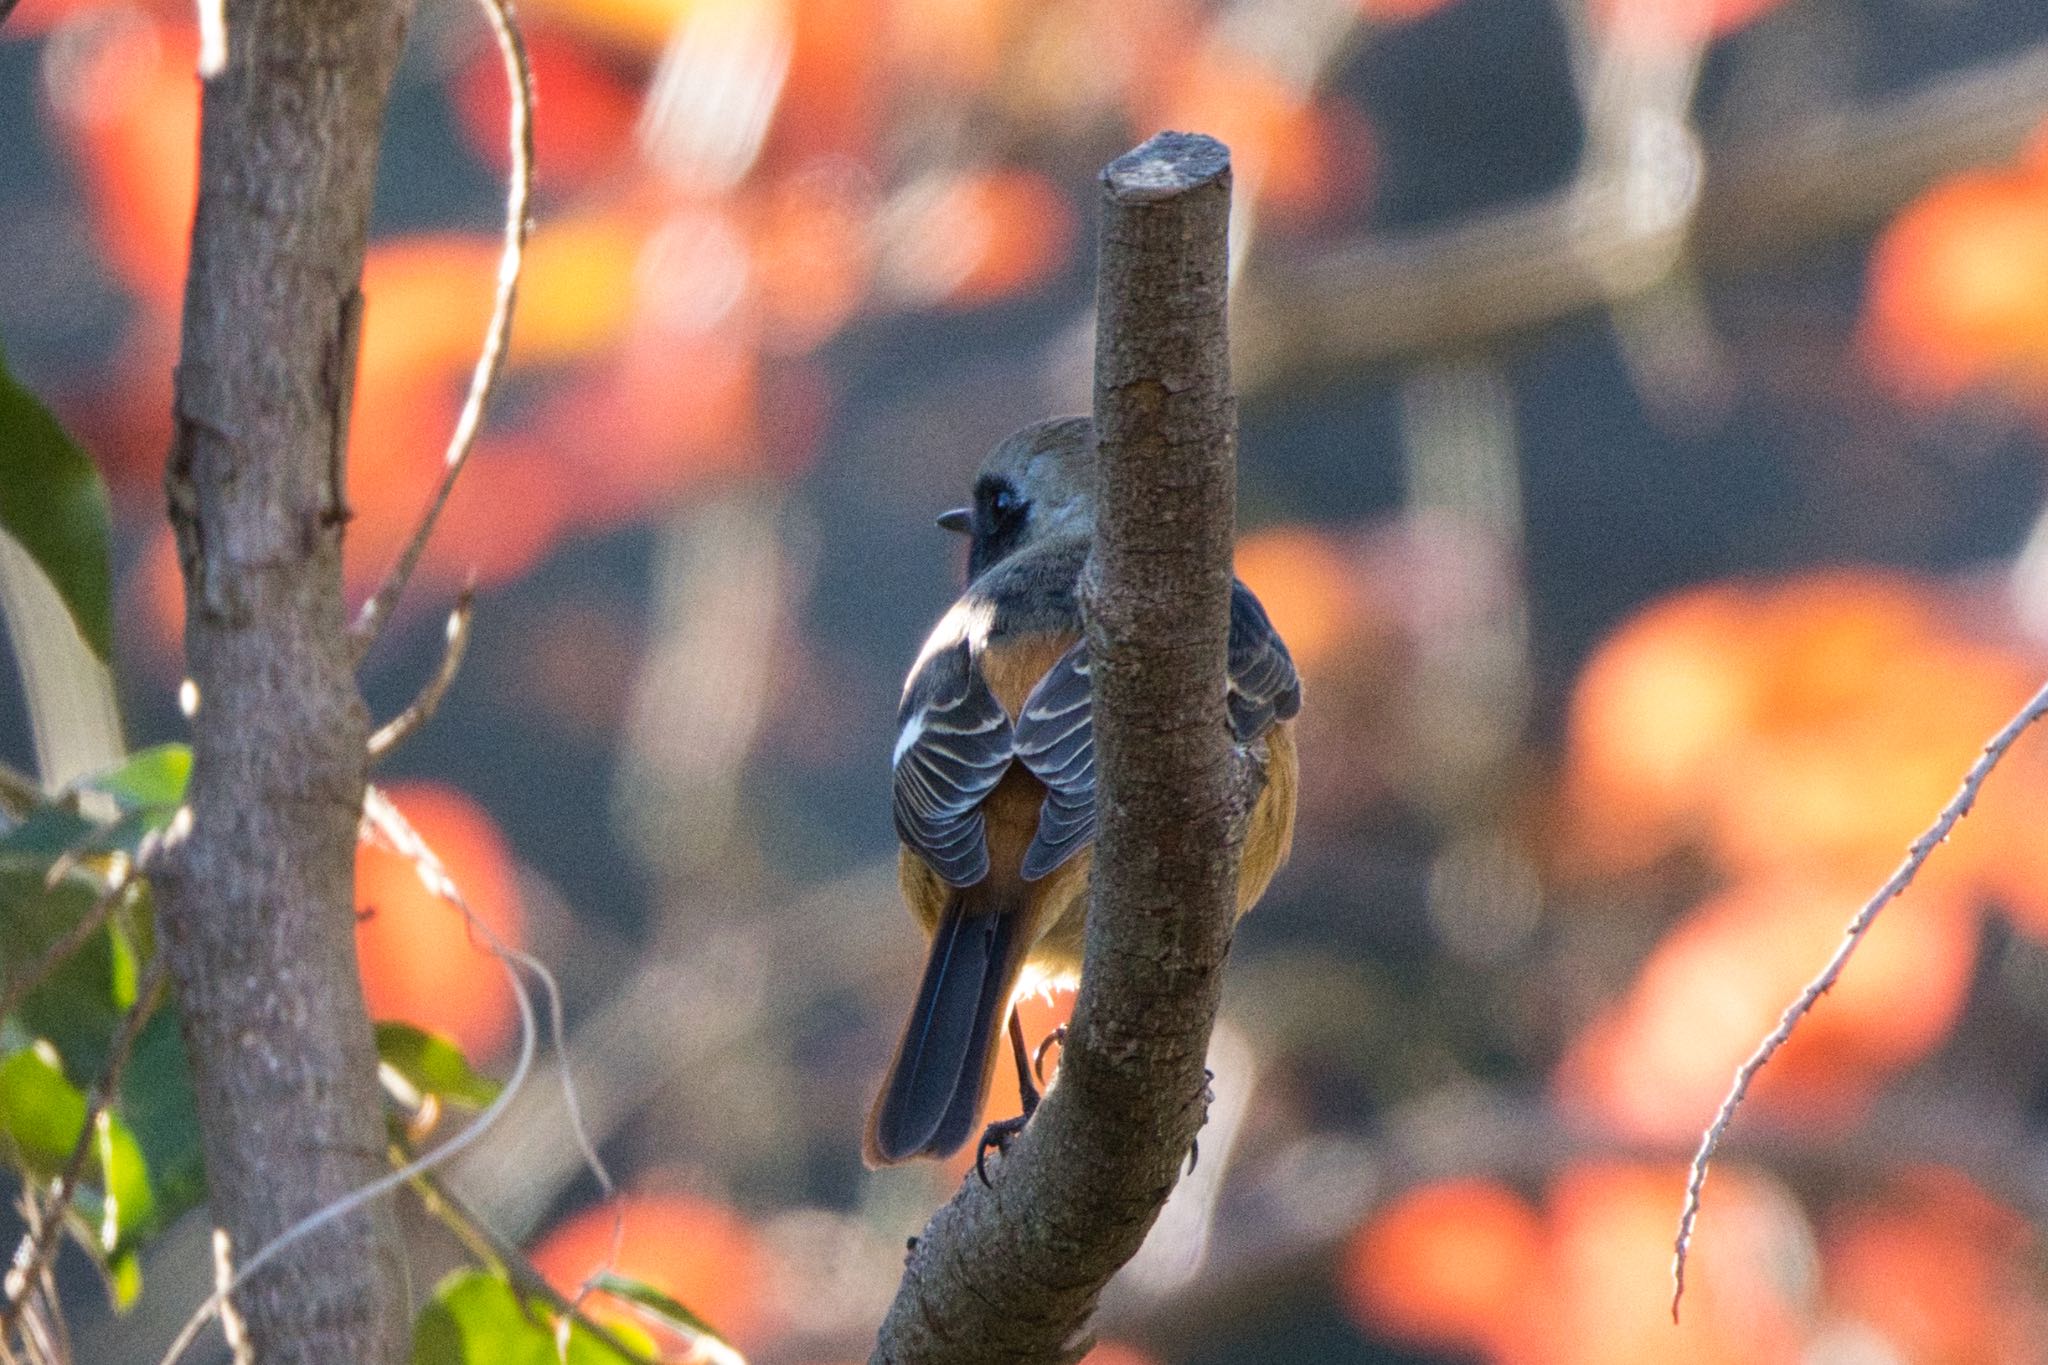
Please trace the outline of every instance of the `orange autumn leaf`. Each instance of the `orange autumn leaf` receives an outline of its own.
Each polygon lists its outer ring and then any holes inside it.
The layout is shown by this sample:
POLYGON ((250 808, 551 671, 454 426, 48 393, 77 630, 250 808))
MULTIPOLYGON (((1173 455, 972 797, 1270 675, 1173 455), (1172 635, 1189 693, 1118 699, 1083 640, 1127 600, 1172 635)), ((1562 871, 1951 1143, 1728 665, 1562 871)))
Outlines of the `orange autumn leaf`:
MULTIPOLYGON (((692 1193, 648 1193, 628 1194, 576 1213, 544 1234, 529 1253, 535 1266, 560 1292, 573 1296, 588 1277, 605 1271, 638 1280, 675 1298, 740 1347, 748 1347, 762 1335, 772 1316, 762 1294, 769 1267, 768 1254, 752 1228, 733 1209, 692 1193)), ((645 1327, 647 1321, 599 1296, 591 1304, 601 1314, 629 1319, 645 1327)))
POLYGON ((2008 167, 1959 173, 1927 191, 1888 226, 1872 253, 1863 335, 1877 368, 1906 398, 1941 402, 1973 387, 1990 386, 2037 400, 2048 395, 2048 229, 2048 159, 2036 154, 2008 167))
POLYGON ((1424 1186, 1398 1199, 1359 1228, 1341 1257, 1339 1292, 1351 1315, 1366 1331, 1434 1349, 1465 1352, 1498 1365, 1790 1365, 1798 1359, 1800 1282, 1783 1272, 1805 1252, 1805 1228, 1787 1199, 1739 1169, 1716 1172, 1715 1235, 1696 1248, 1685 1318, 1674 1328, 1668 1310, 1671 1226, 1684 1178, 1677 1168, 1588 1161, 1569 1167, 1554 1180, 1539 1209, 1495 1180, 1457 1179, 1424 1186))
POLYGON ((1685 1180, 1681 1167, 1609 1163, 1581 1163, 1554 1182, 1547 1198, 1547 1274, 1538 1298, 1549 1331, 1537 1359, 1549 1365, 1789 1365, 1801 1360, 1802 1302, 1809 1290, 1810 1236, 1790 1199, 1741 1169, 1716 1169, 1710 1234, 1697 1240, 1689 1266, 1684 1318, 1674 1326, 1669 1309, 1672 1228, 1685 1180))
MULTIPOLYGON (((457 907, 435 895, 420 879, 412 859, 365 842, 356 853, 357 944, 366 1002, 373 1019, 403 1021, 451 1036, 471 1058, 487 1056, 511 1038, 518 1018, 514 995, 500 964, 457 907)), ((491 818, 471 799, 444 785, 406 781, 389 784, 384 790, 440 860, 478 921, 509 946, 521 945, 523 920, 511 854, 491 818)))
POLYGON ((2023 1218, 1992 1199, 1962 1175, 1946 1168, 1922 1168, 1909 1172, 1891 1188, 1860 1200, 1827 1219, 1823 1240, 1829 1306, 1878 1335, 1897 1358, 1932 1365, 2037 1365, 2048 1321, 2034 1291, 2032 1261, 2036 1239, 2023 1218))
POLYGON ((1579 676, 1570 704, 1565 790, 1576 820, 1579 850, 1600 867, 1623 868, 1645 863, 1681 838, 1708 800, 1706 793, 1733 746, 1746 734, 1758 705, 1758 667, 1749 659, 1748 602, 1739 588, 1709 587, 1668 598, 1638 615, 1601 645, 1579 676))
MULTIPOLYGON (((1849 917, 1871 892, 1866 885, 1806 877, 1739 885, 1701 905, 1658 944, 1627 994, 1586 1027, 1557 1070, 1556 1087, 1563 1102, 1620 1132, 1648 1140, 1684 1140, 1696 1136, 1712 1116, 1738 1067, 1834 950, 1849 917)), ((1979 931, 1979 919, 1966 899, 1922 886, 1891 908, 1872 929, 1839 981, 1758 1077, 1750 1092, 1750 1110, 1792 1120, 1841 1122, 1856 1116, 1886 1078, 1934 1049, 1953 1027, 1967 992, 1979 931)))
POLYGON ((825 158, 842 158, 857 164, 868 160, 885 113, 885 90, 881 75, 884 44, 874 5, 866 0, 794 0, 789 68, 763 157, 772 164, 792 166, 825 158))
MULTIPOLYGON (((495 289, 501 243, 487 234, 416 234, 372 243, 366 256, 363 285, 365 304, 359 385, 375 386, 390 376, 409 383, 435 380, 462 387, 481 352, 495 289)), ((529 239, 507 363, 530 364, 567 360, 605 346, 622 329, 634 303, 633 280, 645 233, 641 225, 621 215, 553 219, 529 239)))
MULTIPOLYGON (((636 302, 636 283, 649 226, 628 213, 612 212, 580 216, 554 216, 531 237, 520 284, 509 355, 511 362, 528 365, 564 362, 604 349, 625 330, 636 302)), ((481 330, 472 341, 471 356, 481 344, 481 330)))
POLYGON ((613 45, 650 56, 659 52, 680 24, 706 0, 531 0, 522 8, 545 21, 613 45))
MULTIPOLYGON (((1833 873, 1880 880, 1947 801, 1984 741, 1999 729, 2033 690, 2036 664, 2029 654, 1964 632, 1968 603, 1941 586, 1890 573, 1831 571, 1771 585, 1698 588, 1653 606, 1605 642, 1583 672, 1572 703, 1564 790, 1572 829, 1569 852, 1599 870, 1626 870, 1696 840, 1741 876, 1818 863, 1833 873)), ((1966 825, 1925 875, 1935 880, 1968 879, 2005 854, 1980 822, 1966 825)))
POLYGON ((1349 1313, 1361 1324, 1404 1341, 1447 1348, 1494 1349, 1521 1333, 1527 1314, 1527 1299, 1541 1271, 1543 1230, 1538 1214, 1519 1196, 1496 1181, 1465 1179, 1440 1182, 1407 1193, 1360 1227, 1342 1253, 1337 1287, 1349 1313))
POLYGON ((981 91, 999 77, 1006 51, 1025 15, 1018 0, 896 0, 883 8, 882 22, 894 64, 921 78, 960 91, 981 91))
MULTIPOLYGON (((641 102, 639 83, 602 59, 598 47, 547 27, 528 23, 525 34, 537 105, 546 112, 533 123, 535 180, 542 189, 574 189, 588 186, 623 170, 633 153, 633 133, 641 102)), ((456 73, 451 101, 471 151, 499 175, 509 168, 507 129, 509 98, 502 61, 494 44, 480 43, 456 73)))

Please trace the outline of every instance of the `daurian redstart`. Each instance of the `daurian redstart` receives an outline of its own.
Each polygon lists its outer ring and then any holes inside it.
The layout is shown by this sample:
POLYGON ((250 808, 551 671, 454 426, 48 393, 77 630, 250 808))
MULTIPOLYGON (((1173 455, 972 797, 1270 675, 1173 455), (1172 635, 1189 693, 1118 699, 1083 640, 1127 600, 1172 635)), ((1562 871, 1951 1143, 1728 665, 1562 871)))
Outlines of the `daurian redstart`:
MULTIPOLYGON (((975 482, 973 506, 944 513, 938 524, 969 536, 968 588, 933 629, 905 680, 893 761, 893 804, 903 896, 932 939, 928 961, 901 1045, 870 1117, 863 1151, 870 1166, 953 1153, 972 1134, 990 1082, 998 1038, 1008 1020, 1027 1108, 1035 1101, 1011 1004, 1031 989, 1075 983, 1080 969, 1096 806, 1088 660, 1077 583, 1094 534, 1096 440, 1090 419, 1072 416, 1033 424, 996 445, 975 482)), ((1266 781, 1253 812, 1242 853, 1237 913, 1256 903, 1291 848, 1298 767, 1291 722, 1300 705, 1300 682, 1288 652, 1252 592, 1234 581, 1228 643, 1228 721, 1236 743, 1265 747, 1266 781)))

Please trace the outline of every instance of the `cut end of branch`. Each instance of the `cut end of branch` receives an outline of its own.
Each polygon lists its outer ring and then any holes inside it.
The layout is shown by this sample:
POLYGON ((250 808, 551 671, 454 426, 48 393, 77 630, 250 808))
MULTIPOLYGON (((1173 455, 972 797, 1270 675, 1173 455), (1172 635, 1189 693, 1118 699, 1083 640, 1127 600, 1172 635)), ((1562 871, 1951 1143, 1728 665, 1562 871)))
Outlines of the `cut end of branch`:
POLYGON ((1227 182, 1230 170, 1229 148, 1214 138, 1199 133, 1161 132, 1109 164, 1101 178, 1113 197, 1126 203, 1143 203, 1166 199, 1213 182, 1227 182))

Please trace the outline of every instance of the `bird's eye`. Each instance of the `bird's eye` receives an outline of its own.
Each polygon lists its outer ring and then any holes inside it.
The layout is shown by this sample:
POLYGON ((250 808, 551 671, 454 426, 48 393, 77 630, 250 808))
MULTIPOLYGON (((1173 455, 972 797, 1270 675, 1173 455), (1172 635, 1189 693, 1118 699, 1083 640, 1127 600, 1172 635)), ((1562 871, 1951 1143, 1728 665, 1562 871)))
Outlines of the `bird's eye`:
POLYGON ((1017 509, 1018 503, 1017 495, 1008 487, 999 487, 993 493, 991 499, 991 509, 999 517, 1007 517, 1017 509))

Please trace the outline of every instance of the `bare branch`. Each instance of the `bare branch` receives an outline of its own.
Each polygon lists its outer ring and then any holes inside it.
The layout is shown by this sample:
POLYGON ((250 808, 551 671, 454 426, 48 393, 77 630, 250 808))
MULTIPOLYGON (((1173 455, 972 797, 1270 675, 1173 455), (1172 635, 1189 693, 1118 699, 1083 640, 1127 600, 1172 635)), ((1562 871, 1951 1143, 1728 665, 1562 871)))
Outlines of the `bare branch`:
POLYGON ((503 239, 493 310, 467 396, 445 454, 442 475, 407 545, 379 587, 363 605, 351 629, 352 648, 358 662, 378 637, 419 562, 429 537, 474 446, 486 405, 502 371, 512 324, 517 288, 529 231, 534 162, 532 121, 533 83, 529 58, 509 0, 479 0, 490 22, 503 61, 510 94, 509 132, 510 162, 503 239))
POLYGON ((27 1234, 25 1254, 18 1253, 6 1277, 6 1303, 0 1309, 0 1340, 10 1336, 25 1302, 46 1269, 89 1160, 101 1122, 115 1096, 135 1043, 160 1003, 168 980, 167 962, 160 953, 153 957, 139 985, 136 1001, 124 1015, 112 1039, 104 1071, 90 1093, 81 1130, 39 1216, 38 1224, 27 1234))
POLYGON ((1102 459, 1098 539, 1084 584, 1093 675, 1100 814, 1082 980, 1057 1083, 996 1168, 991 1188, 969 1179, 917 1242, 871 1359, 878 1363, 1078 1360, 1102 1286, 1136 1251, 1172 1189, 1207 1110, 1205 1060, 1235 903, 1235 824, 1245 793, 1222 713, 1235 484, 1235 408, 1229 386, 1225 311, 1230 174, 1227 150, 1208 137, 1164 133, 1113 163, 1104 174, 1095 409, 1102 459))
POLYGON ((1449 349, 1493 342, 1552 320, 1644 292, 1687 263, 1707 271, 1733 271, 1880 222, 1937 178, 1960 167, 2011 154, 2048 112, 2048 46, 2039 47, 1831 120, 1733 146, 1708 148, 1691 222, 1626 215, 1598 185, 1576 182, 1555 196, 1438 230, 1409 235, 1374 234, 1284 259, 1268 255, 1250 268, 1242 291, 1236 355, 1247 389, 1312 373, 1331 374, 1449 349))
POLYGON ((402 712, 372 734, 367 745, 368 756, 373 763, 380 760, 431 719, 459 672, 468 644, 474 604, 474 582, 463 589, 447 622, 445 648, 439 668, 412 703, 402 712))
POLYGON ((1934 849, 1946 841, 1955 825, 1972 809, 1982 785, 2022 733, 2048 713, 2048 685, 2044 685, 2012 720, 1990 740, 1963 779, 1958 790, 1930 827, 1913 842, 1900 866, 1848 923, 1841 941, 1822 970, 1785 1010, 1778 1023, 1737 1071, 1732 1084, 1692 1159, 1683 1207, 1674 1246, 1672 1316, 1676 1323, 1684 1290, 1684 1274, 1708 1168, 1756 1074, 1790 1037, 1796 1026, 1834 984, 1881 911, 1908 888, 1934 849))

